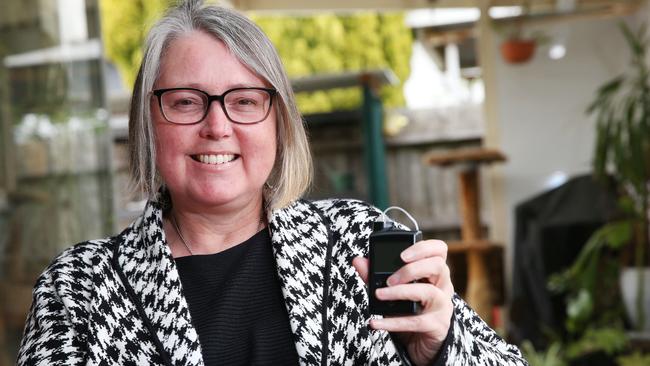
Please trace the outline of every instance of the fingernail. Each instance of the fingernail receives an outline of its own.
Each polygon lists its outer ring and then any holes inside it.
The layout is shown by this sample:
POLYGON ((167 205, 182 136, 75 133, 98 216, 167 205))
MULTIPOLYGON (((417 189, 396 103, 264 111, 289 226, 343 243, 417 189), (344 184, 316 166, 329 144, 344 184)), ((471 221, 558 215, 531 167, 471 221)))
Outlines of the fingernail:
POLYGON ((393 274, 387 279, 387 283, 389 286, 393 286, 399 283, 400 278, 399 275, 393 274))
POLYGON ((401 256, 404 261, 408 261, 413 258, 413 254, 409 251, 405 251, 401 253, 401 256))

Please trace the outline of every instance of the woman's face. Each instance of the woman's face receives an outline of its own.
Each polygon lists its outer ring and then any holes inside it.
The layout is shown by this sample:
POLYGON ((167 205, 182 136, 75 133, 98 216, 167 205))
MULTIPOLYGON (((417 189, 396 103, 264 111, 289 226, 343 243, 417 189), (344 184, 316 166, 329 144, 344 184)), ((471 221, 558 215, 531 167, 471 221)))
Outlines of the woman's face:
MULTIPOLYGON (((273 106, 267 118, 260 123, 243 125, 231 122, 226 116, 218 100, 212 103, 204 120, 195 125, 178 125, 167 122, 161 112, 156 97, 152 97, 150 104, 156 139, 156 165, 173 198, 175 207, 183 207, 196 210, 223 207, 239 208, 261 199, 263 186, 272 169, 276 154, 276 118, 273 106)), ((263 80, 250 71, 234 57, 222 42, 203 32, 196 31, 172 41, 161 63, 160 75, 153 89, 177 88, 182 87, 200 89, 211 95, 220 95, 230 89, 240 87, 267 87, 263 80)))

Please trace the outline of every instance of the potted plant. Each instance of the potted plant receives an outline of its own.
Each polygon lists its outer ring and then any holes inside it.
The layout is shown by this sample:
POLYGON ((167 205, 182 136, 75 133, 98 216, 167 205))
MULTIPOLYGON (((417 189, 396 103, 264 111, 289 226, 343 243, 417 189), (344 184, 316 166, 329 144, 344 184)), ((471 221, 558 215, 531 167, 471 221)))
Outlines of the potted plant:
POLYGON ((530 10, 530 0, 523 0, 521 7, 521 14, 514 19, 513 24, 503 28, 503 33, 505 33, 504 39, 500 45, 500 49, 502 56, 506 62, 514 64, 523 63, 531 59, 534 55, 537 45, 545 39, 544 35, 539 32, 527 34, 524 29, 524 21, 530 10))
POLYGON ((580 359, 590 365, 597 364, 591 358, 599 354, 612 358, 626 350, 625 317, 626 312, 637 331, 649 329, 650 280, 648 237, 649 220, 650 156, 650 69, 646 62, 647 50, 649 45, 645 26, 634 32, 625 24, 621 24, 621 29, 632 55, 630 68, 621 75, 605 83, 597 90, 595 99, 587 109, 587 113, 596 117, 596 142, 593 166, 595 175, 615 185, 621 197, 619 201, 620 211, 615 218, 594 232, 583 248, 574 262, 568 269, 551 277, 549 288, 552 292, 565 294, 566 310, 565 333, 562 337, 566 357, 576 365, 580 359), (631 304, 623 305, 620 298, 632 298, 631 304))
POLYGON ((598 89, 595 99, 588 109, 588 114, 595 116, 597 122, 595 154, 593 163, 595 175, 600 177, 609 176, 613 177, 623 197, 621 207, 626 215, 623 219, 607 225, 623 225, 621 230, 625 230, 629 233, 622 252, 624 261, 621 273, 621 291, 624 299, 633 300, 631 304, 626 304, 627 313, 637 330, 650 331, 650 324, 647 320, 650 312, 650 273, 649 262, 650 188, 650 69, 647 63, 648 39, 645 26, 640 27, 635 33, 623 22, 620 26, 631 53, 630 67, 621 75, 605 83, 598 89))

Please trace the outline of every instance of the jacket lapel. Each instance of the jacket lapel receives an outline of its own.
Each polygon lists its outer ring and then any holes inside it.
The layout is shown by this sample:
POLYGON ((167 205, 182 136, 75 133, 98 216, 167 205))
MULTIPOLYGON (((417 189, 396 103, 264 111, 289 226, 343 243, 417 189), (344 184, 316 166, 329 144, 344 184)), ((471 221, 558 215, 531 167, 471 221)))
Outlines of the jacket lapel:
POLYGON ((134 223, 131 229, 121 243, 117 253, 118 264, 125 276, 127 282, 133 290, 137 301, 141 303, 145 314, 167 354, 173 364, 194 365, 202 365, 203 361, 196 331, 192 325, 187 303, 182 294, 182 287, 175 263, 167 245, 162 223, 162 211, 156 202, 149 202, 140 220, 134 223))
POLYGON ((320 364, 323 350, 322 344, 324 338, 323 315, 323 290, 324 282, 327 277, 326 270, 327 253, 329 238, 328 228, 322 217, 317 214, 310 203, 305 201, 298 201, 285 208, 273 211, 269 224, 271 234, 272 244, 282 288, 282 292, 290 319, 290 323, 301 364, 315 365, 320 364))
MULTIPOLYGON (((121 242, 117 254, 118 264, 158 337, 173 364, 202 365, 203 361, 197 333, 192 325, 188 307, 182 292, 182 287, 175 263, 166 242, 162 221, 162 211, 156 202, 150 200, 140 220, 134 223, 121 242)), ((269 222, 273 251, 297 351, 301 364, 315 365, 320 364, 323 353, 323 341, 325 336, 323 324, 323 294, 329 238, 328 226, 322 217, 316 213, 310 202, 298 201, 285 208, 273 211, 269 222)))

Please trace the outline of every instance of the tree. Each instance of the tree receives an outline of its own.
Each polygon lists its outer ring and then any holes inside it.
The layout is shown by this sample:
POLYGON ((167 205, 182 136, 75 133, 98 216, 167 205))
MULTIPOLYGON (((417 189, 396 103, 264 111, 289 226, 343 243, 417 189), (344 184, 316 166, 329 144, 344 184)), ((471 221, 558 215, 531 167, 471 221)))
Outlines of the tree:
POLYGON ((143 53, 142 47, 146 33, 153 24, 173 2, 172 0, 100 0, 100 10, 104 50, 106 55, 117 67, 125 85, 132 86, 136 77, 143 53))
MULTIPOLYGON (((399 13, 379 14, 372 12, 364 12, 351 15, 338 16, 333 14, 322 14, 306 17, 272 16, 259 16, 253 13, 252 18, 265 32, 276 46, 290 77, 297 77, 321 73, 329 73, 378 68, 391 68, 400 80, 400 85, 384 87, 381 92, 382 99, 387 106, 399 106, 405 104, 402 90, 403 84, 410 72, 409 65, 412 43, 412 34, 405 24, 403 14, 399 13)), ((336 109, 350 109, 358 107, 361 102, 361 91, 357 88, 340 89, 297 94, 300 110, 304 113, 326 112, 336 109)))
MULTIPOLYGON (((275 45, 290 77, 297 77, 320 73, 330 73, 378 68, 391 68, 400 80, 400 85, 384 87, 380 93, 386 106, 399 106, 405 104, 401 86, 410 73, 409 64, 412 42, 412 33, 405 25, 402 13, 379 14, 372 12, 341 16, 329 13, 301 17, 285 16, 266 16, 251 14, 251 18, 261 27, 275 45)), ((100 0, 104 44, 106 56, 116 65, 126 85, 133 85, 142 56, 142 47, 146 31, 174 0, 100 0)), ((297 99, 302 113, 324 112, 336 109, 350 109, 358 107, 361 102, 361 91, 357 88, 342 89, 298 94, 297 99)))

